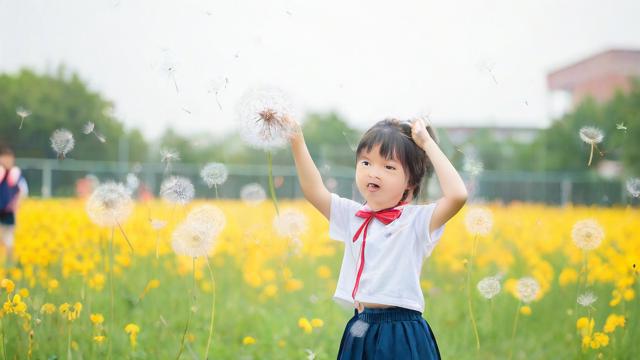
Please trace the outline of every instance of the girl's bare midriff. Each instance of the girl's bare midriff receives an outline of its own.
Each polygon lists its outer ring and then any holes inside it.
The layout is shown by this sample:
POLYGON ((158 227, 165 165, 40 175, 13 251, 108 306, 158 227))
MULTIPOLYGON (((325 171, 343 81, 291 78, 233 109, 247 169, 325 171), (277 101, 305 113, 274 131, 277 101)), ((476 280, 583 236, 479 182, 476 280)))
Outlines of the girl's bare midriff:
POLYGON ((358 311, 360 314, 363 310, 364 311, 365 306, 367 308, 389 308, 394 306, 392 306, 383 304, 369 303, 362 302, 356 301, 354 305, 355 305, 355 307, 358 311))

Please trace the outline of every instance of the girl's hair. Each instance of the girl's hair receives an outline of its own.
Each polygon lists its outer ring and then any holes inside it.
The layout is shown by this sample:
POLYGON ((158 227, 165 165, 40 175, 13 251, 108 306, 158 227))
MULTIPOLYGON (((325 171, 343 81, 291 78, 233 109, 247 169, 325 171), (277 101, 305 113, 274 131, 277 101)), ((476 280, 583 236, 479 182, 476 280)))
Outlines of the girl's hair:
MULTIPOLYGON (((433 174, 433 165, 425 153, 413 140, 411 136, 412 124, 408 121, 401 121, 397 119, 389 118, 377 123, 368 130, 363 136, 359 143, 356 153, 356 157, 359 157, 361 153, 365 148, 368 153, 376 145, 380 145, 380 155, 387 159, 395 159, 402 164, 409 178, 408 185, 414 186, 412 199, 416 199, 420 192, 421 182, 424 176, 429 177, 433 174)), ((437 139, 434 129, 429 125, 427 125, 427 130, 432 139, 437 143, 437 139)), ((401 200, 403 201, 409 196, 406 190, 401 200)))

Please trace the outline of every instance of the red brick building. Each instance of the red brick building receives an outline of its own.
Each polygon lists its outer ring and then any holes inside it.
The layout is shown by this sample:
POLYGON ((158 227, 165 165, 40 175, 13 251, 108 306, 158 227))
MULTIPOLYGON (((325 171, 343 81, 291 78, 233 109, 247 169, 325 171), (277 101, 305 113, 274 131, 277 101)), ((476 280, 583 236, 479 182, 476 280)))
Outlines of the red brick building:
POLYGON ((552 91, 567 91, 571 96, 573 105, 580 103, 585 97, 591 95, 597 102, 604 102, 612 98, 616 90, 629 91, 633 77, 640 78, 640 50, 632 50, 612 49, 592 56, 570 65, 554 71, 547 75, 548 88, 552 91))

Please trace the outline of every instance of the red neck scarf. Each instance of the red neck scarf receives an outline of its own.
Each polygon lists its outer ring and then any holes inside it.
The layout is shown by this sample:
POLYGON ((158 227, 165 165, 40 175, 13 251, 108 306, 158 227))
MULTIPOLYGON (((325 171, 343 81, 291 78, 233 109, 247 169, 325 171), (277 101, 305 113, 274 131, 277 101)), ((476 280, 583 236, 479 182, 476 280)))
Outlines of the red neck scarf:
POLYGON ((362 232, 363 232, 363 239, 360 258, 360 264, 358 268, 356 280, 352 293, 352 298, 354 299, 359 286, 359 282, 364 268, 365 260, 365 251, 367 231, 369 225, 374 218, 386 225, 392 222, 400 216, 403 210, 396 207, 401 206, 406 204, 406 202, 400 202, 398 205, 392 208, 383 209, 378 211, 359 210, 355 216, 365 219, 364 221, 353 237, 353 242, 356 242, 362 232))

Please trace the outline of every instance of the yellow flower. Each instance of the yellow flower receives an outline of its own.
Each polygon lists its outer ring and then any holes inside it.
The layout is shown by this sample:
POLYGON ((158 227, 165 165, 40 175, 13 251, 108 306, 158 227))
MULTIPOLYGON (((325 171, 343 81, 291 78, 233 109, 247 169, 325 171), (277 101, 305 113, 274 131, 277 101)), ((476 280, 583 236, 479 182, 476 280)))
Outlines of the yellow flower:
POLYGON ((283 340, 279 340, 277 344, 279 346, 277 347, 284 348, 286 345, 286 341, 283 340))
POLYGON ((21 288, 18 293, 20 294, 22 298, 27 298, 29 295, 29 290, 25 288, 21 288))
POLYGON ((138 334, 140 330, 139 326, 133 323, 130 323, 125 326, 125 332, 129 335, 130 343, 133 348, 135 348, 137 344, 137 334, 138 334))
POLYGON ((51 292, 58 288, 59 287, 59 283, 58 280, 54 279, 50 279, 52 280, 49 280, 47 285, 49 293, 50 292, 51 292))
POLYGON ((596 332, 593 336, 590 345, 592 349, 598 349, 598 348, 607 346, 609 342, 609 336, 605 334, 600 332, 596 332))
POLYGON ((306 333, 308 334, 312 332, 313 328, 311 324, 307 318, 303 317, 301 318, 300 318, 298 322, 298 326, 306 333))
POLYGON ((48 314, 48 315, 52 314, 56 311, 56 307, 54 304, 50 303, 44 303, 39 311, 43 314, 48 314))
POLYGON ((630 301, 634 299, 635 295, 635 293, 633 289, 626 289, 623 293, 623 297, 625 301, 630 301))
POLYGON ((315 318, 311 320, 311 326, 315 328, 319 327, 323 327, 324 323, 323 320, 316 318, 315 318))
POLYGON ((615 331, 616 327, 624 327, 625 325, 625 317, 620 315, 612 314, 610 314, 607 318, 603 329, 605 333, 610 333, 615 331))
POLYGON ((563 287, 569 284, 574 283, 577 281, 578 275, 577 271, 572 268, 566 268, 564 269, 563 269, 559 276, 559 285, 563 287))
POLYGON ((76 302, 72 307, 69 303, 64 303, 59 306, 59 313, 69 321, 73 321, 78 318, 82 309, 82 304, 78 302, 76 302))
POLYGON ((105 338, 105 336, 101 335, 97 335, 99 336, 94 336, 93 339, 96 343, 101 344, 104 342, 105 338))
POLYGON ((299 290, 303 287, 303 282, 297 279, 292 279, 294 278, 287 280, 285 284, 285 289, 286 291, 291 292, 299 290))
POLYGON ((98 313, 94 314, 91 314, 90 317, 91 322, 95 325, 98 325, 103 323, 104 322, 104 318, 102 314, 98 313))
POLYGON ((250 336, 245 336, 242 341, 243 345, 252 345, 256 343, 256 339, 250 336))
POLYGON ((97 273, 90 278, 88 283, 89 287, 98 291, 102 290, 104 286, 106 279, 105 275, 101 273, 97 273))
POLYGON ((6 289, 7 293, 10 293, 14 291, 15 285, 12 280, 4 278, 0 283, 0 287, 6 289))
POLYGON ((316 272, 319 278, 326 279, 330 277, 331 275, 331 271, 329 267, 325 265, 323 265, 318 267, 316 272))
POLYGON ((576 324, 576 328, 579 330, 586 328, 589 326, 589 319, 586 317, 581 317, 577 320, 576 324))
POLYGON ((582 347, 585 349, 589 347, 591 343, 592 340, 590 336, 586 335, 588 336, 583 336, 582 341, 582 347))
POLYGON ((147 285, 147 289, 154 289, 159 287, 160 283, 161 282, 157 279, 151 279, 147 285))
POLYGON ((520 307, 520 312, 521 314, 526 316, 531 315, 531 311, 532 312, 530 307, 526 305, 520 307))
POLYGON ((277 286, 273 284, 268 284, 264 289, 262 294, 267 297, 274 297, 277 293, 278 290, 277 286))

